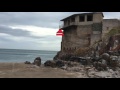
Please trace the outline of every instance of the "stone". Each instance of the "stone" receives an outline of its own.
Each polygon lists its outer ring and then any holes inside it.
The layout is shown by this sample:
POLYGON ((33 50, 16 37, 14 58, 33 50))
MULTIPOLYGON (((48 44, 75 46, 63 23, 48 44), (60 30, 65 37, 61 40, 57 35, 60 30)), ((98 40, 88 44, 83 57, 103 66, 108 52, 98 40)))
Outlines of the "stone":
POLYGON ((66 70, 67 69, 67 65, 63 66, 62 65, 61 69, 66 70))
POLYGON ((92 65, 92 58, 90 57, 86 57, 86 61, 87 65, 92 65))
POLYGON ((109 56, 110 55, 114 55, 114 52, 112 51, 108 51, 109 56))
POLYGON ((35 58, 35 59, 33 63, 35 65, 40 66, 41 64, 41 59, 42 58, 39 57, 35 58))
POLYGON ((107 70, 107 65, 106 60, 102 59, 100 63, 100 61, 98 62, 94 62, 93 64, 96 69, 100 71, 105 70, 107 70))
POLYGON ((80 62, 81 60, 81 58, 79 57, 72 57, 71 56, 70 61, 76 62, 80 62))
POLYGON ((67 61, 67 66, 70 67, 79 66, 81 64, 77 62, 73 62, 69 61, 68 63, 67 61))
POLYGON ((54 61, 56 62, 56 66, 59 67, 63 67, 65 65, 63 61, 61 60, 56 60, 58 61, 54 61))
POLYGON ((101 65, 103 69, 103 70, 107 70, 107 64, 106 60, 102 59, 102 64, 101 65))
POLYGON ((31 62, 30 61, 26 61, 23 63, 27 64, 31 64, 31 62))
POLYGON ((101 62, 102 60, 102 64, 108 65, 107 64, 106 60, 102 59, 101 62))
POLYGON ((97 62, 102 58, 100 57, 94 57, 90 60, 92 60, 92 62, 97 62))
POLYGON ((52 68, 56 67, 56 62, 52 60, 47 60, 44 64, 45 67, 54 67, 52 68))
POLYGON ((110 66, 115 69, 119 64, 118 59, 118 57, 116 56, 111 56, 110 59, 110 66))
POLYGON ((110 56, 110 59, 113 60, 118 60, 118 56, 110 56))
POLYGON ((103 53, 101 56, 101 58, 105 60, 109 60, 110 59, 110 55, 107 53, 103 53))

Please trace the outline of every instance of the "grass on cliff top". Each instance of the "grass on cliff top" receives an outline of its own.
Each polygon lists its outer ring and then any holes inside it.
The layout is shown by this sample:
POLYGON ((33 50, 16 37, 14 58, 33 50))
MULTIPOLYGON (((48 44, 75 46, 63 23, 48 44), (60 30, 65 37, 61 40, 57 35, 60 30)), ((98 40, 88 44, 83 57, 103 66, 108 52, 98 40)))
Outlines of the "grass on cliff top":
MULTIPOLYGON (((90 53, 88 52, 92 49, 90 48, 94 48, 96 44, 97 45, 99 42, 103 42, 102 39, 98 39, 100 40, 94 42, 94 43, 91 47, 85 48, 80 48, 75 51, 75 55, 79 56, 83 56, 88 53, 90 53)), ((104 38, 110 38, 108 37, 120 34, 120 27, 116 27, 118 28, 114 28, 109 31, 106 35, 107 37, 104 38)), ((103 47, 104 47, 104 46, 103 45, 103 47)))
POLYGON ((113 36, 119 34, 120 34, 120 27, 116 27, 118 28, 114 28, 110 30, 107 34, 107 36, 113 36))

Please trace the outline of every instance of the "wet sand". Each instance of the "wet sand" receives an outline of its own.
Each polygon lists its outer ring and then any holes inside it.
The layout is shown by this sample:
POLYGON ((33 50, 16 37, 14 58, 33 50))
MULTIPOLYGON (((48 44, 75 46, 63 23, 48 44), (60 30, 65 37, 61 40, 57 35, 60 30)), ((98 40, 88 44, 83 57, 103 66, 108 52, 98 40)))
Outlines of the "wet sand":
POLYGON ((39 67, 32 65, 21 63, 0 63, 0 78, 75 78, 77 77, 77 73, 73 72, 75 73, 67 71, 57 68, 44 67, 43 65, 39 67))

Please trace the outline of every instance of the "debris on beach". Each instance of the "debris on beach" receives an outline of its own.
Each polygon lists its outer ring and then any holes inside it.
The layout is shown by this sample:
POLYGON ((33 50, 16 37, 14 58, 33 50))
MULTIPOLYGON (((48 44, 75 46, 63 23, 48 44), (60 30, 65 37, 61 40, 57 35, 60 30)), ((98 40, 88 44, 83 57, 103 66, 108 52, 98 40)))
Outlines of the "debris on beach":
POLYGON ((39 57, 35 58, 35 59, 33 63, 35 65, 40 66, 41 64, 41 59, 42 58, 39 57))

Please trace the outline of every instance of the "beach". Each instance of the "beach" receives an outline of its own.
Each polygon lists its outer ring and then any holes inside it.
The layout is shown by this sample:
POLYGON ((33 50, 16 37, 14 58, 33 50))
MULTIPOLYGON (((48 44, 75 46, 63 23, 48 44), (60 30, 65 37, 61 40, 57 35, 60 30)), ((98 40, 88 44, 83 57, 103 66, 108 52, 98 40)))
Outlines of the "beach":
POLYGON ((41 67, 34 65, 30 64, 18 63, 0 63, 0 78, 120 78, 120 68, 119 68, 115 71, 114 71, 111 69, 110 69, 106 71, 98 71, 93 68, 95 67, 88 67, 90 66, 84 67, 86 66, 81 65, 77 67, 76 66, 74 67, 70 67, 65 70, 60 68, 56 68, 46 67, 43 65, 39 66, 41 67))
POLYGON ((41 65, 40 67, 36 66, 30 64, 29 66, 29 64, 19 63, 0 63, 0 78, 76 78, 76 73, 69 72, 58 68, 55 68, 45 67, 41 65))

